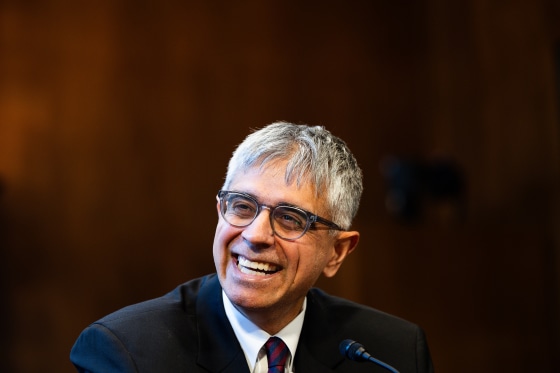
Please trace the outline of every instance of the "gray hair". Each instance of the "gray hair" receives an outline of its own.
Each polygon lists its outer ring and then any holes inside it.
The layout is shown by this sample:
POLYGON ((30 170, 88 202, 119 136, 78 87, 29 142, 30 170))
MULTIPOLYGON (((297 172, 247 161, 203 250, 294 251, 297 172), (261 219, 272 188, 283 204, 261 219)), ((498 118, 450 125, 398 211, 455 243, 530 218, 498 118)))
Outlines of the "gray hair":
POLYGON ((275 122, 252 133, 236 148, 229 162, 223 189, 227 189, 237 173, 254 167, 262 167, 274 161, 284 160, 288 161, 284 179, 288 185, 294 181, 298 187, 304 182, 310 182, 314 187, 316 196, 325 192, 328 210, 333 221, 344 229, 349 229, 352 221, 357 213, 363 188, 362 183, 362 172, 345 142, 332 134, 322 126, 297 125, 285 122, 275 122))

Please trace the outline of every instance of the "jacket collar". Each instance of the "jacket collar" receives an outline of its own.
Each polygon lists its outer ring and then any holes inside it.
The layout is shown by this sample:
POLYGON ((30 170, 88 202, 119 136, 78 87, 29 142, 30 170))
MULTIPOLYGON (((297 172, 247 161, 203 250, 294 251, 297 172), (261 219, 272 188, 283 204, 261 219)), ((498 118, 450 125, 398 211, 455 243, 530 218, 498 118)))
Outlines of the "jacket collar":
POLYGON ((338 334, 334 329, 335 321, 329 320, 327 306, 322 303, 316 293, 316 289, 311 289, 307 295, 307 307, 305 319, 295 359, 295 369, 299 372, 311 372, 315 371, 326 372, 331 372, 339 364, 344 361, 344 357, 338 353, 338 346, 340 342, 338 334))
MULTIPOLYGON (((198 363, 206 369, 212 372, 237 373, 250 372, 242 349, 226 316, 221 297, 222 290, 217 275, 209 275, 201 286, 196 304, 196 315, 198 328, 199 344, 198 363)), ((326 308, 312 290, 308 293, 307 308, 303 327, 294 362, 294 369, 298 372, 331 372, 333 368, 340 364, 344 359, 338 352, 338 345, 340 341, 333 329, 332 322, 328 318, 326 308)))
POLYGON ((198 329, 199 344, 198 363, 211 372, 238 373, 244 372, 249 373, 249 369, 243 352, 230 325, 225 313, 221 296, 221 287, 216 275, 210 275, 201 286, 196 305, 196 314, 198 329))

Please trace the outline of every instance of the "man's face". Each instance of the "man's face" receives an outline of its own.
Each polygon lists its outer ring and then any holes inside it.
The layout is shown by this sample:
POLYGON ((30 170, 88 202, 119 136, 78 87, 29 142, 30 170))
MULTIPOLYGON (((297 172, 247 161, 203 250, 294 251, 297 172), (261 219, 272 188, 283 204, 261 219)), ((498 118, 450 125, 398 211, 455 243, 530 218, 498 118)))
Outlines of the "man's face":
MULTIPOLYGON (((222 286, 227 296, 240 311, 250 318, 254 315, 286 318, 287 323, 300 312, 305 295, 323 272, 328 276, 332 276, 337 270, 327 269, 335 254, 335 238, 328 234, 328 230, 310 230, 299 239, 292 241, 285 240, 274 235, 269 218, 269 210, 263 209, 254 221, 247 227, 240 228, 229 225, 218 212, 219 220, 214 238, 213 252, 216 269, 222 286), (266 274, 258 273, 247 268, 258 266, 268 270, 266 274)), ((320 195, 317 199, 310 185, 304 184, 298 189, 295 184, 287 185, 284 178, 285 163, 275 163, 262 169, 254 168, 235 176, 228 190, 246 193, 253 196, 261 203, 273 207, 283 202, 294 205, 329 219, 324 208, 324 200, 320 195)))

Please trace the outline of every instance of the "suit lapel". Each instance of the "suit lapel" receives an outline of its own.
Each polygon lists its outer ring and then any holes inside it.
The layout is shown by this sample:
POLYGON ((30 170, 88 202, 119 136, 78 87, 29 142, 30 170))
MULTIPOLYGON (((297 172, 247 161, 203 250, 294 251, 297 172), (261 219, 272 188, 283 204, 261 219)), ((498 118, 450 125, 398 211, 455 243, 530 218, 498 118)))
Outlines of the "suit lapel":
POLYGON ((334 372, 334 368, 342 362, 345 358, 338 351, 338 346, 340 342, 331 325, 327 311, 314 295, 313 290, 308 293, 306 314, 294 363, 296 372, 334 372))
POLYGON ((196 315, 198 328, 199 344, 198 363, 205 368, 212 372, 236 373, 249 372, 245 356, 224 311, 221 289, 217 276, 213 275, 208 277, 204 284, 201 286, 196 305, 196 315))
MULTIPOLYGON (((196 304, 196 314, 198 330, 199 344, 198 363, 211 372, 237 373, 250 372, 244 354, 226 315, 223 307, 222 292, 217 276, 212 275, 207 277, 205 282, 201 285, 196 304)), ((334 331, 325 306, 319 300, 311 290, 308 294, 308 298, 305 319, 294 362, 296 372, 334 372, 336 367, 344 361, 344 357, 338 353, 338 345, 341 339, 334 331)))

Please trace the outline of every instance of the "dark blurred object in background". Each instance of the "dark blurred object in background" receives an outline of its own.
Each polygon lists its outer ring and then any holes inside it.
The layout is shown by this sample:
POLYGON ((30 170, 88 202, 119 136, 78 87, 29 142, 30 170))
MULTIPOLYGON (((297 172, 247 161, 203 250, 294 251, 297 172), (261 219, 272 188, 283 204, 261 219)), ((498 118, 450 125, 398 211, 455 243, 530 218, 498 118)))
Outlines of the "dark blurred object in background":
POLYGON ((386 208, 390 214, 405 222, 416 222, 425 218, 429 210, 437 210, 437 216, 441 219, 446 221, 451 219, 455 220, 464 218, 465 202, 465 181, 462 169, 457 163, 450 159, 442 158, 437 158, 425 160, 417 159, 403 159, 395 157, 387 157, 381 163, 381 171, 387 187, 386 200, 386 208))

